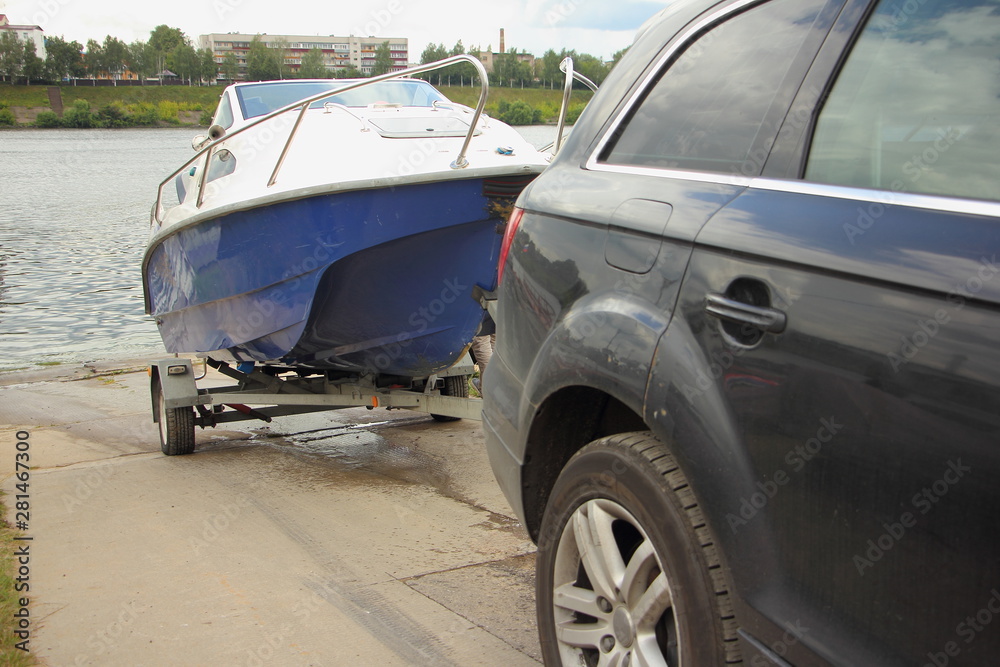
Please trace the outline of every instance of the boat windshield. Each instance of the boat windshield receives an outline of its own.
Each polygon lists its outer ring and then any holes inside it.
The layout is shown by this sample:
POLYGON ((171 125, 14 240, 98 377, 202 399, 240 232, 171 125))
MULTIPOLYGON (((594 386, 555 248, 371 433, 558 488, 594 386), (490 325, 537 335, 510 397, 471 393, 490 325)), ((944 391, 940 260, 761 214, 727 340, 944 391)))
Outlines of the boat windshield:
MULTIPOLYGON (((357 80, 343 79, 326 81, 291 81, 269 82, 239 86, 236 90, 243 117, 247 120, 267 114, 301 100, 357 82, 357 80)), ((435 101, 448 102, 446 98, 426 82, 417 80, 390 80, 376 83, 333 96, 312 104, 310 108, 322 108, 325 103, 331 102, 350 107, 363 107, 373 104, 385 104, 406 106, 431 107, 435 101)))

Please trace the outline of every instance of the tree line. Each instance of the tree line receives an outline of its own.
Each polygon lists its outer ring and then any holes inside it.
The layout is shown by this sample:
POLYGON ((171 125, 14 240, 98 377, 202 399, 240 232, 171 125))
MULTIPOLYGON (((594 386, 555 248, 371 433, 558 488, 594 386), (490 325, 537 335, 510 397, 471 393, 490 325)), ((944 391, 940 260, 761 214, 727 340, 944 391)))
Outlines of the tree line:
MULTIPOLYGON (((0 75, 10 82, 24 78, 27 83, 56 82, 78 78, 121 78, 127 70, 144 80, 169 70, 189 84, 237 80, 241 70, 236 54, 229 51, 219 63, 210 49, 197 49, 181 29, 160 25, 152 30, 148 39, 127 43, 108 34, 101 43, 91 38, 85 45, 56 36, 46 38, 46 58, 39 57, 33 40, 22 41, 11 31, 0 31, 0 75)), ((493 71, 489 74, 491 86, 558 87, 564 79, 558 65, 567 56, 573 56, 576 70, 600 84, 625 50, 617 52, 610 63, 588 54, 564 49, 558 52, 551 49, 529 63, 524 52, 512 49, 502 54, 493 54, 493 71)), ((247 80, 267 80, 291 78, 357 78, 365 76, 353 66, 332 70, 328 69, 323 51, 316 47, 304 54, 297 70, 290 65, 287 44, 281 39, 267 43, 258 35, 252 39, 247 53, 246 76, 247 80)), ((474 65, 462 63, 421 76, 433 83, 463 85, 477 79, 474 65)), ((440 44, 428 44, 421 56, 421 65, 459 54, 481 55, 478 47, 466 49, 460 39, 451 50, 440 44)), ((393 69, 389 41, 376 47, 372 75, 381 75, 393 69)))
MULTIPOLYGON (((229 51, 219 63, 210 49, 196 49, 191 40, 182 30, 162 24, 151 31, 149 39, 127 43, 108 34, 102 42, 92 39, 85 46, 76 41, 68 41, 60 36, 46 37, 46 58, 39 58, 33 40, 21 41, 15 33, 0 31, 0 75, 11 81, 25 79, 27 83, 48 81, 53 82, 76 78, 121 78, 126 70, 144 80, 169 70, 190 84, 205 82, 215 83, 220 78, 230 82, 238 79, 241 69, 236 54, 229 51)), ((287 44, 281 39, 267 43, 258 35, 251 41, 247 55, 246 72, 248 80, 266 80, 290 78, 356 78, 364 75, 353 66, 332 70, 327 68, 324 52, 316 47, 303 55, 299 69, 291 68, 287 44)), ((393 67, 389 41, 376 48, 373 75, 388 73, 393 67)))
MULTIPOLYGON (((565 76, 558 67, 566 56, 573 57, 575 69, 600 86, 613 66, 620 60, 626 49, 619 50, 609 63, 589 54, 563 49, 558 52, 552 49, 547 50, 542 57, 529 61, 527 52, 511 49, 502 54, 493 54, 493 71, 489 73, 490 84, 494 86, 522 87, 542 87, 555 88, 562 85, 565 76)), ((425 79, 438 85, 463 85, 476 79, 475 67, 467 63, 461 63, 443 69, 421 75, 425 79)), ((465 48, 460 39, 450 51, 444 44, 428 44, 421 56, 421 64, 431 63, 452 56, 466 54, 480 57, 482 52, 478 47, 465 48)), ((492 46, 487 46, 486 53, 492 52, 492 46)))
POLYGON ((143 80, 158 75, 168 69, 190 84, 207 80, 214 82, 218 69, 212 52, 207 49, 196 49, 189 38, 180 29, 161 24, 151 31, 149 39, 127 43, 108 34, 101 43, 91 38, 85 46, 74 40, 69 41, 61 36, 46 37, 46 58, 39 58, 33 41, 21 41, 15 34, 5 31, 0 35, 0 74, 12 81, 25 77, 27 83, 47 81, 54 82, 76 78, 121 78, 126 69, 143 80))

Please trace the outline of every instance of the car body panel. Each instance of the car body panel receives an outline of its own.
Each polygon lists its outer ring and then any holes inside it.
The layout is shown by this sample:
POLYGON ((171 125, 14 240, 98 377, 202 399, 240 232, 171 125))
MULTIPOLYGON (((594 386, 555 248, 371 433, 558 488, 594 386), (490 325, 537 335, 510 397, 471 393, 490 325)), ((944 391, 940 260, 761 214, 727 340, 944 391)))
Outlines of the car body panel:
MULTIPOLYGON (((802 181, 817 113, 877 1, 847 0, 825 4, 768 115, 764 159, 745 171, 713 172, 608 164, 604 158, 630 114, 688 38, 726 20, 729 13, 766 2, 673 2, 622 59, 583 115, 560 155, 517 201, 525 211, 499 287, 497 352, 485 381, 484 427, 490 459, 505 494, 534 537, 545 494, 536 470, 566 461, 566 435, 554 436, 549 411, 574 387, 601 392, 624 404, 676 455, 721 551, 740 625, 745 664, 870 665, 955 664, 989 665, 1000 652, 1000 637, 986 627, 1000 609, 996 537, 1000 504, 1000 357, 996 350, 1000 321, 1000 202, 802 181), (745 300, 781 318, 782 325, 758 336, 709 312, 711 299, 745 300)), ((900 5, 889 32, 909 22, 922 5, 900 5)), ((963 2, 929 9, 947 14, 963 2)))
MULTIPOLYGON (((855 647, 857 664, 910 664, 954 639, 956 625, 977 594, 990 593, 996 542, 991 531, 1000 494, 991 482, 1000 471, 996 437, 1000 429, 1000 359, 993 351, 1000 324, 1000 283, 995 255, 980 252, 981 245, 1000 247, 997 220, 888 205, 871 233, 855 240, 843 227, 857 215, 858 203, 838 198, 804 202, 804 195, 750 189, 710 221, 698 239, 673 323, 661 343, 651 376, 673 380, 668 387, 651 382, 646 416, 658 434, 669 435, 657 410, 683 416, 698 415, 715 427, 669 432, 693 467, 700 497, 726 553, 754 553, 753 559, 731 559, 732 573, 744 601, 767 617, 754 636, 777 642, 789 623, 802 622, 814 630, 800 642, 833 661, 862 627, 886 643, 855 647), (788 330, 753 347, 737 345, 705 311, 705 296, 749 276, 767 286, 774 304, 788 315, 788 330), (928 599, 939 600, 914 634, 912 610, 928 599), (869 602, 859 608, 843 609, 843 598, 869 602), (941 244, 942 229, 952 242, 941 244), (760 567, 771 558, 774 569, 760 567)), ((991 649, 985 640, 965 655, 984 655, 991 649)))

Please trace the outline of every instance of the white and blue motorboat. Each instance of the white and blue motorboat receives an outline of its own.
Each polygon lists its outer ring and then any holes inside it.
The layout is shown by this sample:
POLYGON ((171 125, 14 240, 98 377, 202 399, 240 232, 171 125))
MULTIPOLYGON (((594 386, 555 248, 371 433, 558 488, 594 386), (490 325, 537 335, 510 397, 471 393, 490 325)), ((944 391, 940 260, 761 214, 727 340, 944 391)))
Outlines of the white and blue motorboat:
POLYGON ((224 91, 208 137, 195 139, 196 157, 161 183, 152 215, 152 231, 142 267, 147 312, 155 318, 168 353, 192 353, 221 361, 252 362, 279 367, 420 378, 449 367, 464 355, 484 316, 475 292, 493 289, 502 227, 516 196, 547 164, 547 156, 527 143, 514 129, 482 113, 486 98, 486 75, 476 58, 457 56, 435 64, 363 80, 295 80, 234 84, 224 91), (426 82, 408 76, 461 62, 472 62, 484 83, 477 109, 452 103, 426 82))

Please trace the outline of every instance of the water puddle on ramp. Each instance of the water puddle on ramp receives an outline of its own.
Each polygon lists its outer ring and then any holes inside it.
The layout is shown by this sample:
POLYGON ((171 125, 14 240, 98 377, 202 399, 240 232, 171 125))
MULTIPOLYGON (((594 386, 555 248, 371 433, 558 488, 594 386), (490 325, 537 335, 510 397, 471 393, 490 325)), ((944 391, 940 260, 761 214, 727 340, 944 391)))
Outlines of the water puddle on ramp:
POLYGON ((306 485, 312 487, 325 484, 372 486, 395 482, 433 487, 445 495, 451 479, 441 460, 411 447, 393 444, 381 432, 425 421, 418 418, 350 424, 330 424, 327 420, 327 426, 281 433, 258 430, 243 444, 253 448, 267 459, 270 474, 278 474, 298 486, 306 485))

